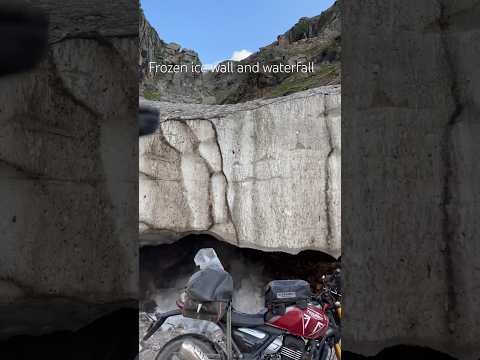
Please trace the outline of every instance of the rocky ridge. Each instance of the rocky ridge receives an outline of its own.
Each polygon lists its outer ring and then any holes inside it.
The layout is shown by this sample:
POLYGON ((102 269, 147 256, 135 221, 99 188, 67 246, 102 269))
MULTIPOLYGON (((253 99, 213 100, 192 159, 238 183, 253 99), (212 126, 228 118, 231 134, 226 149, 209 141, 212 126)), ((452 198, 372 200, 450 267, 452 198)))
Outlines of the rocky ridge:
POLYGON ((148 61, 155 61, 160 64, 201 64, 198 54, 191 50, 185 49, 174 43, 167 44, 161 39, 142 14, 140 24, 140 56, 141 78, 140 93, 147 99, 161 101, 214 104, 227 104, 238 103, 259 98, 269 98, 282 96, 320 86, 340 84, 341 25, 340 14, 340 2, 338 1, 321 14, 311 18, 302 18, 288 31, 277 37, 276 41, 243 60, 238 64, 278 64, 313 63, 315 71, 311 73, 240 73, 236 72, 227 74, 208 72, 201 74, 187 73, 149 75, 148 61))

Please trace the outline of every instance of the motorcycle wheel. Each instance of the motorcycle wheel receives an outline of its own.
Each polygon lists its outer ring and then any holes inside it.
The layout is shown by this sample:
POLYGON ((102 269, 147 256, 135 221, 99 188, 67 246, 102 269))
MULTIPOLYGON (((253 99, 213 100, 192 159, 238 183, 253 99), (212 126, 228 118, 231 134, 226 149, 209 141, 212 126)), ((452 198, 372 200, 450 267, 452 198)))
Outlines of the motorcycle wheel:
POLYGON ((188 335, 184 335, 173 339, 166 344, 160 351, 155 358, 155 360, 222 360, 223 356, 219 355, 212 344, 206 340, 201 339, 200 337, 188 335))

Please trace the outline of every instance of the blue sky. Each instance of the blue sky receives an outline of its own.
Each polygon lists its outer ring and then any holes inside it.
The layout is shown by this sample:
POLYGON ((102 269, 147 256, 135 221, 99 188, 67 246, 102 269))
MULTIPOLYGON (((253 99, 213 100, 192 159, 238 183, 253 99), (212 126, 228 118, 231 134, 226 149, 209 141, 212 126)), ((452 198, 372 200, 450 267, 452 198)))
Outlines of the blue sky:
POLYGON ((189 48, 198 52, 203 64, 213 64, 219 61, 232 58, 235 51, 246 50, 253 53, 260 47, 267 45, 276 40, 277 35, 281 34, 290 28, 303 16, 316 16, 333 4, 335 0, 244 0, 240 1, 228 0, 206 0, 200 1, 182 0, 140 0, 141 4, 147 18, 163 40, 180 44, 185 48, 189 48))

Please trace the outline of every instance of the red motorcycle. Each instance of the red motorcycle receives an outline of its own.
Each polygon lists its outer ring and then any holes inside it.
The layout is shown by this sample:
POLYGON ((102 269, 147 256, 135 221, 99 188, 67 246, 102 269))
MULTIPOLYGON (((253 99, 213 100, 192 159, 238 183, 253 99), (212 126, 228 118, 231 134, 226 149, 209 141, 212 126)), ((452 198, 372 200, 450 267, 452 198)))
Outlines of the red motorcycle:
POLYGON ((312 295, 308 282, 301 280, 274 280, 267 285, 265 293, 265 309, 255 314, 242 313, 232 308, 233 281, 229 273, 224 270, 213 249, 201 249, 194 260, 201 269, 191 277, 177 304, 178 309, 156 315, 143 339, 147 340, 156 332, 169 317, 180 315, 189 318, 207 320, 215 323, 220 327, 222 336, 216 338, 195 333, 182 335, 172 339, 164 346, 156 356, 156 360, 168 360, 176 358, 182 360, 230 360, 234 359, 255 360, 321 360, 340 359, 340 334, 338 322, 338 301, 332 303, 325 294, 331 290, 325 287, 320 296, 312 295))

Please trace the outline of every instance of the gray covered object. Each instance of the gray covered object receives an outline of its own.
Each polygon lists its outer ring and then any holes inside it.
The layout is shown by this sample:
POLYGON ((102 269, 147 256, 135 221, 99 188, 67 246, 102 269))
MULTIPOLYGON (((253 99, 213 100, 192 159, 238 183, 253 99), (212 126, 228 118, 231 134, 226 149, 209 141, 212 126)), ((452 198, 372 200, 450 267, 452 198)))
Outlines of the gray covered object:
POLYGON ((225 302, 231 300, 233 292, 233 280, 230 274, 223 270, 210 268, 206 268, 194 273, 189 280, 187 284, 186 292, 190 299, 200 302, 211 302, 220 301, 225 302))

